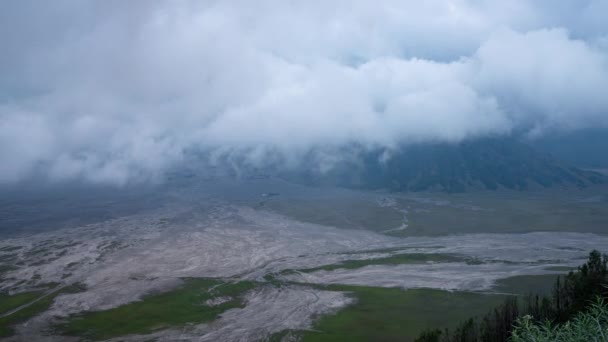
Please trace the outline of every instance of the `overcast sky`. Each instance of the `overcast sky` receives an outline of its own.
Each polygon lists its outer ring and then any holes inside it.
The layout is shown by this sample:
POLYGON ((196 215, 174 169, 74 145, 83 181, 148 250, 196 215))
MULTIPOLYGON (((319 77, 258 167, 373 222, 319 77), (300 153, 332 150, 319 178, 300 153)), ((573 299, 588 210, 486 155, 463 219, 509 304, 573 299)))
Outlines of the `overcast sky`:
POLYGON ((440 0, 411 1, 397 0, 151 1, 18 0, 0 2, 0 183, 13 183, 35 174, 53 180, 83 179, 94 182, 122 184, 152 177, 183 159, 184 149, 246 154, 252 162, 263 162, 270 152, 294 158, 311 149, 331 149, 350 144, 392 147, 413 142, 450 141, 522 130, 533 136, 549 132, 608 126, 608 0, 486 0, 440 0))

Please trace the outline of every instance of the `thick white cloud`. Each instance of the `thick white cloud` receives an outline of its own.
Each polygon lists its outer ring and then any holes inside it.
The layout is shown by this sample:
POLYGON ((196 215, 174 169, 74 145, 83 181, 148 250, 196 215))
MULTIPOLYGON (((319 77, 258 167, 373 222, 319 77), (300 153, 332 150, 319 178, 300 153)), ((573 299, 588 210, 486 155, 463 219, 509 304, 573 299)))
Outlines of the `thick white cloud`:
POLYGON ((608 84, 608 59, 605 53, 588 45, 583 41, 570 39, 565 29, 552 29, 535 31, 522 34, 511 31, 500 32, 482 44, 475 56, 479 68, 476 78, 475 86, 482 92, 494 95, 503 106, 503 111, 519 123, 530 122, 540 128, 547 126, 555 128, 580 128, 606 124, 608 120, 608 99, 605 95, 608 84))
POLYGON ((54 179, 83 178, 90 181, 119 183, 150 178, 181 160, 185 149, 215 150, 215 155, 236 151, 247 151, 247 158, 262 163, 271 151, 292 162, 311 149, 323 150, 323 161, 337 158, 330 152, 348 144, 389 147, 411 142, 450 141, 523 129, 533 133, 608 125, 608 24, 600 15, 608 10, 608 1, 531 1, 439 0, 419 2, 390 0, 372 1, 168 1, 164 2, 116 1, 95 2, 59 0, 48 4, 32 1, 9 2, 0 4, 0 149, 0 182, 15 182, 33 173, 54 179))

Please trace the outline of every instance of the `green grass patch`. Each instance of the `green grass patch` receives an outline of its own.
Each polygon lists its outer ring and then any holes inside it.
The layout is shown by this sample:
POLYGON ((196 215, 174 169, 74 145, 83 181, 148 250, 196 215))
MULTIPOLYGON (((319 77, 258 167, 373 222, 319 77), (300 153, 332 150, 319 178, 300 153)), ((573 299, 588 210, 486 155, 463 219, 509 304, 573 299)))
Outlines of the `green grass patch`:
POLYGON ((285 340, 287 341, 291 341, 296 340, 297 342, 297 337, 301 335, 300 331, 292 330, 285 330, 278 332, 271 335, 267 337, 262 341, 267 342, 281 342, 285 340))
POLYGON ((603 202, 581 202, 576 199, 594 196, 604 196, 608 191, 606 186, 597 186, 575 191, 559 188, 534 191, 516 192, 508 191, 486 192, 473 192, 458 194, 420 193, 420 198, 439 201, 444 200, 448 204, 440 205, 404 197, 397 200, 399 207, 408 207, 408 229, 394 233, 404 236, 439 235, 459 233, 521 233, 535 231, 551 231, 608 233, 608 206, 603 202), (481 208, 474 211, 473 207, 481 208))
POLYGON ((184 284, 179 288, 169 292, 147 296, 142 300, 104 311, 90 312, 71 317, 67 322, 56 326, 60 333, 71 336, 77 336, 95 340, 101 340, 131 334, 143 334, 171 326, 182 326, 191 323, 198 323, 211 321, 215 319, 223 312, 229 309, 243 307, 242 294, 256 286, 254 282, 225 283, 220 280, 210 279, 185 279, 184 284), (207 306, 204 301, 218 297, 230 297, 230 300, 215 306, 207 306))
POLYGON ((565 266, 551 266, 544 269, 551 271, 555 271, 562 272, 566 273, 570 271, 576 271, 577 269, 577 267, 565 266))
POLYGON ((357 260, 347 260, 339 263, 298 270, 301 272, 312 272, 321 270, 330 271, 338 269, 354 269, 372 265, 388 265, 411 264, 431 262, 448 262, 463 261, 463 258, 455 255, 445 254, 436 254, 414 253, 409 254, 398 254, 380 258, 357 260))
MULTIPOLYGON (((14 334, 14 330, 12 327, 17 324, 24 322, 40 313, 46 311, 52 304, 56 296, 65 293, 72 293, 80 291, 81 289, 78 284, 75 284, 62 289, 46 296, 26 307, 12 314, 5 317, 0 317, 0 337, 9 337, 14 334)), ((44 292, 40 291, 35 292, 28 292, 10 296, 0 295, 0 312, 5 313, 20 306, 31 302, 42 296, 44 292)))
POLYGON ((19 323, 24 322, 38 314, 47 310, 52 304, 56 294, 54 294, 43 298, 29 306, 26 307, 8 316, 0 318, 0 337, 8 337, 14 335, 14 329, 11 327, 19 323))
POLYGON ((0 293, 0 315, 1 315, 20 306, 28 303, 32 301, 41 296, 44 293, 40 291, 35 291, 31 292, 26 292, 20 293, 13 295, 4 294, 0 293))
POLYGON ((498 280, 492 291, 524 295, 533 294, 546 295, 550 294, 554 287, 558 276, 558 274, 549 274, 545 275, 527 275, 515 276, 498 280))
POLYGON ((269 210, 295 219, 299 221, 312 223, 348 229, 367 229, 380 232, 398 227, 403 223, 403 214, 394 208, 388 207, 380 207, 376 202, 364 197, 352 196, 346 197, 338 197, 334 198, 328 197, 300 198, 296 199, 292 198, 284 198, 276 197, 271 200, 267 200, 257 209, 269 210))
POLYGON ((351 292, 353 297, 357 299, 356 303, 341 310, 337 314, 323 317, 313 326, 314 331, 300 332, 304 342, 345 341, 413 341, 419 333, 428 328, 452 328, 466 318, 484 314, 489 310, 502 303, 504 296, 464 292, 452 292, 428 289, 421 289, 405 290, 394 288, 383 288, 339 285, 332 285, 324 288, 330 290, 351 292))
POLYGON ((399 227, 403 222, 403 213, 398 209, 407 209, 408 228, 404 230, 391 232, 391 235, 404 236, 433 236, 460 233, 520 233, 536 231, 552 231, 608 233, 608 207, 605 201, 580 201, 580 199, 595 197, 606 198, 608 191, 608 186, 603 185, 576 190, 560 188, 524 191, 477 191, 455 194, 436 192, 404 193, 391 195, 397 202, 396 207, 381 207, 372 199, 371 192, 355 193, 345 196, 329 192, 324 196, 299 197, 298 199, 277 197, 267 201, 260 209, 273 211, 299 221, 350 229, 365 229, 381 232, 399 227))

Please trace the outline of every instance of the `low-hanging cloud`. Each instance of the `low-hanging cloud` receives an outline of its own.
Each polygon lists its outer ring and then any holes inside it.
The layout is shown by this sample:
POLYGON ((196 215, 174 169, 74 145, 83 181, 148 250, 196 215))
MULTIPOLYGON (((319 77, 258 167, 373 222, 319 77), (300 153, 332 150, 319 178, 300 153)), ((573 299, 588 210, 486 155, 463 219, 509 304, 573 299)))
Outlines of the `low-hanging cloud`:
POLYGON ((315 148, 327 152, 352 144, 389 148, 403 144, 434 141, 452 141, 525 129, 530 134, 608 126, 608 25, 600 13, 608 13, 608 1, 533 1, 396 1, 265 1, 104 1, 7 2, 0 5, 0 163, 0 183, 15 182, 35 174, 50 179, 83 179, 95 182, 123 183, 150 178, 183 159, 186 150, 213 151, 212 155, 243 151, 252 162, 261 163, 272 154, 291 161, 315 148))

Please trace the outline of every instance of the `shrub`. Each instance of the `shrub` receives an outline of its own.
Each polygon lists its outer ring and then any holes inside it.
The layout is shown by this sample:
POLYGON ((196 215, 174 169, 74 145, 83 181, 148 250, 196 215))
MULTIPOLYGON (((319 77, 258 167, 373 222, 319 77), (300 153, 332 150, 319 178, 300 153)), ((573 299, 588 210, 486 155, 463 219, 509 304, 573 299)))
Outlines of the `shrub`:
POLYGON ((598 297, 595 303, 591 305, 588 311, 579 313, 571 320, 559 325, 553 325, 548 321, 536 324, 532 316, 527 315, 517 320, 510 341, 513 342, 584 342, 588 341, 603 342, 608 342, 608 306, 601 297, 598 297))

